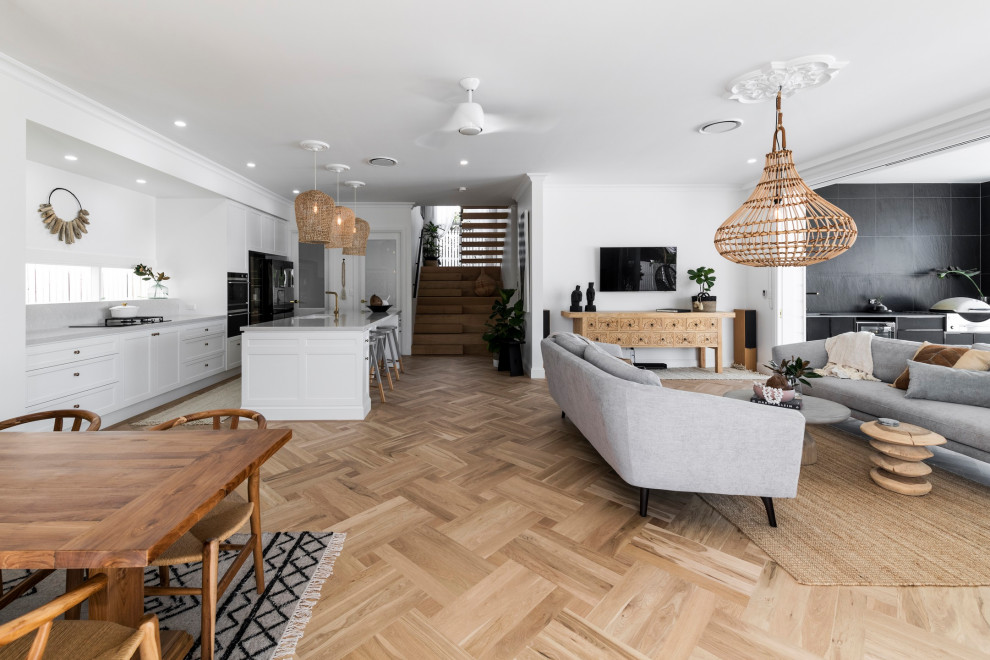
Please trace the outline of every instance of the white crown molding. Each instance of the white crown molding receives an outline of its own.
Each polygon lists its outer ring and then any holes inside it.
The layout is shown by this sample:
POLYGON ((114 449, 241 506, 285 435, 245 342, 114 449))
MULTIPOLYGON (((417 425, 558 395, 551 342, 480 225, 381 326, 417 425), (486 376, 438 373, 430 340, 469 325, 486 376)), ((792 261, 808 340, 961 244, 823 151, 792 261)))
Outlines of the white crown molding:
POLYGON ((835 152, 823 157, 798 164, 798 169, 803 179, 812 187, 829 183, 848 176, 879 168, 898 161, 946 148, 990 135, 990 101, 983 101, 906 128, 891 132, 856 146, 835 152))
POLYGON ((695 184, 638 184, 616 183, 615 184, 601 183, 588 184, 567 182, 556 183, 550 182, 544 188, 548 190, 571 190, 575 189, 590 190, 622 189, 631 190, 654 190, 666 192, 738 192, 746 188, 740 185, 703 183, 695 184))
POLYGON ((113 125, 140 139, 194 164, 268 199, 277 204, 292 205, 293 201, 276 193, 176 142, 102 104, 0 52, 0 73, 41 93, 45 94, 95 118, 113 125))

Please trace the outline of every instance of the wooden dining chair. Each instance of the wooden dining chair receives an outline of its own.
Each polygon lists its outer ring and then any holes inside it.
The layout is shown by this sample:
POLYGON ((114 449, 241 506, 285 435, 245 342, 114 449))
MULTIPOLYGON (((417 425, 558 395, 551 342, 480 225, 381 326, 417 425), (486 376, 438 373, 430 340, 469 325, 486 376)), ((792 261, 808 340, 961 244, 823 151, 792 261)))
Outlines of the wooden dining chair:
POLYGON ((94 594, 106 589, 107 577, 101 574, 91 578, 84 583, 36 609, 0 626, 0 660, 77 660, 81 658, 129 658, 137 651, 139 660, 161 660, 161 649, 158 619, 154 614, 145 615, 140 621, 137 629, 106 621, 55 621, 56 617, 78 606, 94 594), (37 631, 33 636, 28 634, 37 631))
MULTIPOLYGON (((216 609, 218 600, 229 586, 249 554, 253 551, 257 593, 262 594, 264 590, 264 567, 261 539, 260 508, 260 473, 256 471, 248 475, 248 503, 234 493, 224 499, 151 564, 159 567, 159 586, 146 586, 144 595, 193 595, 201 597, 202 605, 202 660, 212 660, 214 651, 216 609), (170 585, 170 566, 202 562, 202 587, 174 587, 170 585), (231 566, 222 577, 218 577, 218 560, 220 551, 237 551, 238 555, 231 566), (244 544, 223 543, 249 521, 251 534, 244 544)), ((264 416, 257 412, 244 409, 221 409, 194 413, 173 419, 149 429, 155 431, 169 430, 197 421, 211 419, 213 430, 237 430, 241 420, 250 420, 259 430, 268 427, 264 416)))
MULTIPOLYGON (((0 421, 0 430, 45 420, 53 420, 53 431, 98 431, 101 425, 101 417, 97 414, 83 409, 62 409, 35 413, 0 421), (66 430, 64 421, 72 419, 71 427, 66 430), (83 430, 82 426, 83 422, 88 422, 88 426, 83 430)), ((3 573, 0 569, 0 611, 53 573, 52 569, 34 571, 4 593, 3 588, 3 573)), ((79 569, 74 569, 67 572, 66 579, 66 589, 68 590, 80 584, 83 578, 83 572, 79 569)), ((69 617, 78 618, 78 607, 69 613, 69 617)))

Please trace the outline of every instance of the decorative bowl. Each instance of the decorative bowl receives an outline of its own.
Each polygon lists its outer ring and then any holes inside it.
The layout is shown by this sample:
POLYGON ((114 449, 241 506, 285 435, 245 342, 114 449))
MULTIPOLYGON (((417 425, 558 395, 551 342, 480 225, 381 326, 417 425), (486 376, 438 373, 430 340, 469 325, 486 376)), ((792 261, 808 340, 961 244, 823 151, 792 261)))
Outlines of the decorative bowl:
MULTIPOLYGON (((787 402, 793 400, 795 395, 795 390, 784 390, 781 402, 787 402)), ((760 383, 754 383, 753 386, 754 393, 759 397, 765 399, 763 392, 763 388, 764 384, 760 383)))
POLYGON ((124 305, 109 307, 110 313, 112 318, 129 318, 138 316, 140 306, 124 305))
POLYGON ((392 305, 368 305, 372 312, 378 313, 382 313, 387 311, 392 305))

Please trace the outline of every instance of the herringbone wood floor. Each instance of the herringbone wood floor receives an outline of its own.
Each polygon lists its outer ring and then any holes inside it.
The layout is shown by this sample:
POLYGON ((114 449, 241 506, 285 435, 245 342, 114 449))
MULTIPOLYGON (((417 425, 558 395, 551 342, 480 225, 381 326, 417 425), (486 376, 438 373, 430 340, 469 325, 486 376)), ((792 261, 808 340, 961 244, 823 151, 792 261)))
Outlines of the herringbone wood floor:
MULTIPOLYGON (((373 400, 373 411, 365 422, 287 423, 295 438, 263 468, 264 528, 271 530, 331 530, 349 535, 298 649, 300 658, 832 658, 911 658, 986 657, 990 652, 990 588, 809 587, 798 584, 740 532, 693 493, 653 493, 649 518, 637 515, 637 491, 620 481, 554 405, 544 382, 498 374, 486 358, 420 357, 407 360, 407 371, 385 405, 373 400)), ((738 381, 668 381, 666 385, 718 394, 738 386, 738 381)))

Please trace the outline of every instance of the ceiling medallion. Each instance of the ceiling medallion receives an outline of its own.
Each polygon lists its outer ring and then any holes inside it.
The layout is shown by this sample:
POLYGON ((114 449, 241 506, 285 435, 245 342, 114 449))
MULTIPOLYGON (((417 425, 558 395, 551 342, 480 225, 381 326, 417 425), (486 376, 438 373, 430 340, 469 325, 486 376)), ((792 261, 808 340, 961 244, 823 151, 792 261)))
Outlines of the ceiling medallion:
POLYGON ((818 87, 832 79, 849 62, 840 62, 830 55, 814 55, 793 59, 785 62, 773 61, 761 69, 750 72, 736 78, 729 84, 727 96, 729 100, 736 100, 742 103, 754 103, 773 100, 779 91, 784 99, 800 90, 818 87))

